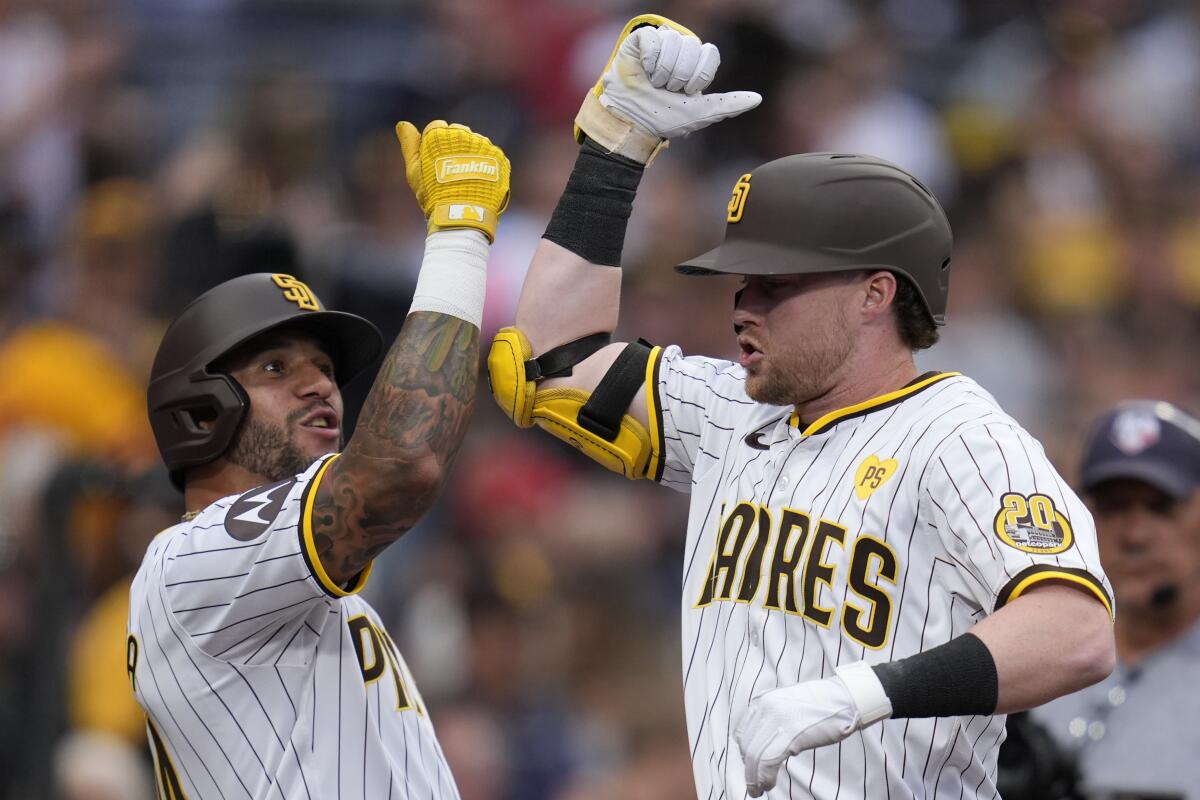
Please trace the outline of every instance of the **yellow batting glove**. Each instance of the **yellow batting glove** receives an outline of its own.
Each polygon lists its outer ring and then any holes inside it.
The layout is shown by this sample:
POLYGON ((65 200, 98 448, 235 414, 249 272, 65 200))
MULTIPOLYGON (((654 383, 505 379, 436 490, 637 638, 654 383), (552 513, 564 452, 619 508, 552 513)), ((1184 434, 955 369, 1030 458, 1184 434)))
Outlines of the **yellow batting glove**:
POLYGON ((498 219, 507 206, 510 193, 510 163, 503 151, 483 135, 473 132, 466 126, 436 120, 429 123, 421 133, 408 121, 398 122, 396 129, 406 167, 406 177, 427 220, 429 232, 457 228, 472 228, 481 231, 493 242, 498 219))

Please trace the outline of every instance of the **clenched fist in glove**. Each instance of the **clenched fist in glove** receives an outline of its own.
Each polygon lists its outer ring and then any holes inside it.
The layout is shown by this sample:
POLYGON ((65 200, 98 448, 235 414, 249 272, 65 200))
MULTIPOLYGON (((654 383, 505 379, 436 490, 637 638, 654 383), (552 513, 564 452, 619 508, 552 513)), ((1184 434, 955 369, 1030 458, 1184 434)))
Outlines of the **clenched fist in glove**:
POLYGON ((839 742, 856 731, 890 716, 892 706, 882 685, 870 667, 862 661, 838 668, 834 676, 772 690, 752 701, 735 734, 743 757, 747 790, 751 797, 758 797, 775 786, 779 769, 786 759, 807 750, 839 742))
POLYGON ((406 177, 427 220, 429 232, 458 228, 471 228, 483 232, 490 242, 494 240, 498 217, 505 209, 509 200, 510 164, 503 151, 484 136, 464 126, 435 119, 420 133, 410 122, 398 122, 396 129, 406 166, 406 177))
POLYGON ((757 92, 743 91, 706 95, 702 93, 715 77, 721 58, 715 45, 702 42, 686 28, 658 15, 641 15, 628 23, 599 81, 587 95, 576 119, 576 135, 581 141, 584 134, 608 150, 646 165, 671 138, 682 136, 758 106, 762 98, 757 92))

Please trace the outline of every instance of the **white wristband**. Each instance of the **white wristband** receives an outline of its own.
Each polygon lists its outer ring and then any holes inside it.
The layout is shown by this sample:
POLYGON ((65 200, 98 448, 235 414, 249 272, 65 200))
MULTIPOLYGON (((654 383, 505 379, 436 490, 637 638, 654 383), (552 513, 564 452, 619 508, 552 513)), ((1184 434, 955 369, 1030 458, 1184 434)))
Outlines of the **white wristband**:
POLYGON ((892 705, 881 683, 871 667, 866 662, 860 661, 836 668, 836 673, 846 686, 851 697, 856 704, 861 728, 890 717, 892 713, 892 705))
POLYGON ((454 316, 481 327, 486 287, 486 269, 489 247, 488 239, 481 231, 463 228, 435 231, 427 236, 423 259, 409 313, 416 311, 430 311, 454 316))

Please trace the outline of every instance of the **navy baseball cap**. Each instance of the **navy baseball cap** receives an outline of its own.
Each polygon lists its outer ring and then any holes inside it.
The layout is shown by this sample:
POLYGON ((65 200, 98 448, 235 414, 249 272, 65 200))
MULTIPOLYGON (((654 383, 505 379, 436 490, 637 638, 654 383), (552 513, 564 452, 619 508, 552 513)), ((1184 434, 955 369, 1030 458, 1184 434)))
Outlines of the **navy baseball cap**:
POLYGON ((1082 489, 1087 493, 1104 481, 1122 478, 1142 481, 1176 498, 1188 497, 1200 484, 1200 421, 1166 401, 1136 401, 1123 404, 1108 412, 1093 428, 1086 441, 1081 468, 1082 489))

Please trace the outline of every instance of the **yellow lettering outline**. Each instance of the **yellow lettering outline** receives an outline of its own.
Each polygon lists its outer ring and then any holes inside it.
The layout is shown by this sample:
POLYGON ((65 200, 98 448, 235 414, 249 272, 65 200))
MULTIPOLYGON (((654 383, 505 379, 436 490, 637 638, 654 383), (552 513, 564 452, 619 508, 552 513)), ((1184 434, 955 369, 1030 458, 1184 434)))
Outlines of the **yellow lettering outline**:
POLYGON ((811 548, 813 528, 811 514, 784 505, 781 509, 780 528, 776 535, 776 548, 785 547, 784 561, 794 561, 790 580, 784 573, 774 576, 774 551, 772 556, 771 574, 766 576, 767 589, 764 600, 764 609, 777 610, 793 616, 803 616, 803 609, 798 592, 802 589, 803 575, 796 575, 806 564, 808 552, 811 548), (783 521, 790 512, 804 519, 804 527, 789 524, 787 534, 788 541, 780 542, 780 537, 784 537, 783 521), (784 597, 784 591, 779 584, 785 580, 790 587, 790 597, 784 597), (784 602, 783 606, 770 604, 773 595, 778 595, 784 602), (802 531, 797 541, 790 543, 792 530, 802 531), (797 610, 790 610, 787 606, 788 598, 797 610), (771 586, 770 582, 773 577, 776 585, 771 586), (800 547, 800 553, 796 552, 796 547, 800 547), (788 552, 789 542, 791 546, 788 552))
POLYGON ((769 508, 756 503, 749 503, 756 511, 754 536, 753 543, 748 538, 739 555, 741 581, 736 581, 738 590, 730 599, 735 602, 750 605, 758 595, 763 583, 762 566, 774 533, 774 527, 769 508), (766 522, 766 541, 763 546, 757 565, 757 583, 750 597, 742 599, 742 594, 752 573, 752 569, 755 565, 751 564, 755 548, 763 534, 763 523, 764 517, 766 522))
POLYGON ((818 598, 821 584, 828 586, 832 592, 834 583, 837 579, 837 564, 825 562, 825 541, 836 542, 844 551, 846 547, 845 538, 848 529, 831 520, 818 517, 818 524, 812 531, 812 540, 806 560, 802 587, 804 598, 802 615, 814 624, 824 628, 831 628, 837 610, 818 605, 818 598), (841 532, 841 536, 837 537, 827 534, 818 546, 821 529, 825 523, 834 529, 841 532), (829 616, 823 623, 819 617, 813 616, 813 612, 821 612, 829 616), (816 571, 827 568, 829 572, 828 577, 823 577, 816 571), (809 586, 811 582, 814 597, 809 596, 809 586), (810 570, 813 574, 810 582, 810 570))
MULTIPOLYGON (((758 513, 756 504, 746 501, 739 501, 729 513, 721 521, 717 529, 716 539, 700 596, 692 608, 704 608, 716 601, 733 599, 733 588, 737 583, 738 571, 743 551, 749 542, 748 532, 740 550, 735 554, 724 551, 731 545, 730 541, 723 541, 726 526, 743 506, 749 509, 753 515, 748 524, 757 526, 757 517, 758 513), (728 579, 721 584, 728 583, 730 591, 729 597, 718 593, 716 585, 718 578, 716 565, 718 556, 724 559, 733 559, 732 567, 724 566, 719 568, 728 579), (703 600, 711 588, 711 594, 708 601, 703 600)), ((728 535, 736 542, 731 529, 728 535)), ((722 511, 726 508, 723 503, 722 511)))
POLYGON ((135 634, 130 633, 127 637, 127 648, 126 652, 127 662, 127 675, 130 682, 131 690, 136 693, 137 689, 136 684, 136 671, 139 658, 140 644, 135 634))
POLYGON ((896 578, 889 578, 882 573, 883 556, 876 552, 867 552, 864 557, 868 560, 863 569, 864 580, 887 597, 887 614, 884 624, 884 637, 882 643, 877 646, 869 644, 853 634, 847 623, 852 614, 856 620, 854 624, 864 631, 869 631, 875 627, 876 615, 879 611, 879 603, 863 595, 855 589, 850 578, 858 552, 859 543, 864 540, 870 540, 879 544, 892 555, 898 578, 899 559, 895 549, 882 539, 866 534, 860 534, 856 539, 852 548, 846 586, 849 592, 871 604, 869 624, 864 625, 859 622, 868 612, 848 599, 844 600, 841 618, 843 631, 848 638, 869 649, 880 650, 887 646, 890 638, 894 605, 890 596, 878 582, 886 581, 895 587, 899 584, 896 578), (881 560, 875 575, 876 580, 874 584, 870 584, 870 560, 873 555, 881 560))

